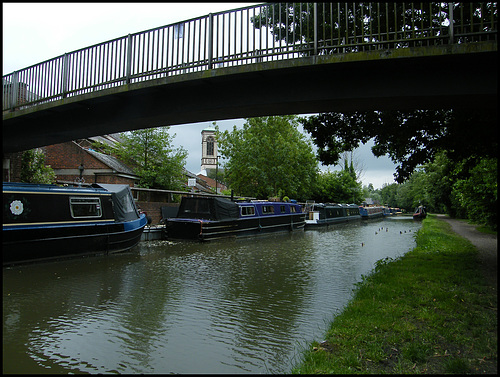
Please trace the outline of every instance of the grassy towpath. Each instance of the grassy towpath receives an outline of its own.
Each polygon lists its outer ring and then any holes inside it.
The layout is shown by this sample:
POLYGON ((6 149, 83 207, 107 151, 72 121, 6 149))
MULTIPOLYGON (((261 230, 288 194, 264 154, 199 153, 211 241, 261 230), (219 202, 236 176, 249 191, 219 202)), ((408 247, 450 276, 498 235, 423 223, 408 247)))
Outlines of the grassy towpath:
POLYGON ((303 360, 291 372, 312 374, 321 373, 478 373, 497 373, 497 287, 485 272, 484 260, 479 249, 469 241, 453 231, 450 223, 430 214, 423 222, 423 226, 416 234, 416 248, 399 258, 378 261, 373 272, 359 283, 353 298, 341 314, 335 318, 322 341, 313 343, 309 349, 304 351, 303 360))

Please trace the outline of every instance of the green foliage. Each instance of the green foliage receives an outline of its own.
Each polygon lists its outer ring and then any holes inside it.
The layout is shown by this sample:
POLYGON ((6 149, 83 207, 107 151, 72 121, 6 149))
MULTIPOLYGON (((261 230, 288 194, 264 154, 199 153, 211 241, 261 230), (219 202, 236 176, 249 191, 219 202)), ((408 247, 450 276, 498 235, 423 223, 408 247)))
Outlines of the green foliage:
POLYGON ((399 164, 396 169, 396 181, 401 183, 408 179, 418 166, 430 162, 442 151, 448 151, 448 157, 456 163, 472 155, 483 157, 497 157, 497 112, 485 111, 461 110, 447 110, 381 111, 364 112, 324 113, 301 120, 306 131, 310 133, 314 142, 318 148, 318 159, 325 164, 336 164, 343 152, 351 150, 374 137, 375 143, 371 150, 375 156, 388 155, 394 162, 399 164))
POLYGON ((390 207, 398 207, 396 198, 398 185, 396 184, 384 184, 382 188, 379 191, 382 204, 386 204, 390 207))
POLYGON ((355 175, 353 176, 349 169, 345 170, 332 172, 330 171, 319 173, 314 194, 312 198, 317 202, 344 203, 360 203, 363 201, 363 197, 361 187, 361 183, 357 181, 355 175))
POLYGON ((22 155, 21 168, 21 172, 20 176, 21 182, 43 184, 51 184, 55 183, 56 179, 56 175, 51 167, 45 165, 45 158, 44 153, 35 149, 25 151, 22 155))
POLYGON ((242 129, 234 127, 232 131, 220 132, 217 126, 216 136, 220 154, 225 160, 224 170, 226 182, 240 195, 262 198, 274 197, 280 195, 284 195, 301 200, 309 199, 311 188, 314 184, 318 167, 311 143, 302 133, 297 130, 298 120, 297 116, 270 116, 271 117, 248 118, 242 129))
POLYGON ((385 204, 387 203, 382 200, 382 196, 380 194, 380 190, 375 190, 372 183, 369 183, 368 186, 363 186, 363 199, 367 198, 371 198, 374 202, 381 204, 385 204))
MULTIPOLYGON (((410 9, 404 3, 394 3, 388 4, 387 12, 384 6, 351 3, 341 4, 318 3, 317 7, 318 35, 320 54, 331 53, 331 49, 323 48, 323 38, 329 39, 326 42, 340 44, 345 37, 343 52, 354 52, 359 51, 359 47, 352 42, 361 35, 369 35, 372 41, 382 41, 388 33, 400 32, 403 28, 407 33, 400 33, 397 37, 409 40, 416 37, 410 30, 417 30, 420 38, 433 37, 431 27, 438 27, 442 19, 447 16, 449 10, 446 3, 437 3, 430 5, 423 3, 414 3, 410 9), (412 9, 414 10, 411 18, 407 13, 412 9), (377 32, 372 31, 376 24, 377 32), (335 39, 330 42, 330 38, 335 39)), ((290 44, 298 42, 311 45, 314 40, 314 7, 312 3, 272 3, 262 9, 261 13, 251 18, 255 28, 268 27, 276 41, 283 40, 290 44)), ((408 47, 410 42, 400 41, 398 47, 408 47)), ((300 52, 304 55, 312 54, 311 49, 300 52)))
POLYGON ((384 203, 392 207, 399 207, 409 211, 421 204, 425 205, 429 212, 440 213, 447 213, 454 217, 466 218, 476 223, 486 225, 493 230, 497 230, 497 158, 470 156, 456 163, 448 157, 448 153, 440 152, 435 156, 434 160, 418 168, 405 183, 386 185, 379 191, 384 203))
POLYGON ((457 204, 463 209, 469 219, 478 223, 485 223, 496 229, 497 223, 497 158, 493 159, 483 159, 475 166, 470 170, 470 176, 465 179, 460 179, 453 183, 452 190, 452 196, 457 204))
POLYGON ((187 153, 182 147, 174 149, 172 145, 172 141, 175 136, 168 135, 168 127, 160 127, 133 131, 121 134, 123 143, 110 150, 110 151, 125 162, 133 166, 134 172, 140 176, 139 187, 175 190, 180 190, 184 188, 183 183, 185 180, 184 169, 187 153))

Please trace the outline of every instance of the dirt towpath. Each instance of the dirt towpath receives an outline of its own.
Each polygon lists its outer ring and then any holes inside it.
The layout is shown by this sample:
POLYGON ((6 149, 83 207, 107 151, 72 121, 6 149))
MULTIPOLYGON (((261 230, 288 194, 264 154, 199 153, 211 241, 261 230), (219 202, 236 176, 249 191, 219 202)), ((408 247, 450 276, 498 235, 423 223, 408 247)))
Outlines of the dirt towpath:
POLYGON ((452 219, 447 215, 438 214, 437 217, 449 223, 454 231, 461 236, 469 240, 478 250, 483 270, 487 278, 494 287, 497 288, 497 268, 498 270, 497 257, 498 252, 497 245, 497 235, 484 234, 476 230, 476 226, 469 224, 463 220, 452 219))

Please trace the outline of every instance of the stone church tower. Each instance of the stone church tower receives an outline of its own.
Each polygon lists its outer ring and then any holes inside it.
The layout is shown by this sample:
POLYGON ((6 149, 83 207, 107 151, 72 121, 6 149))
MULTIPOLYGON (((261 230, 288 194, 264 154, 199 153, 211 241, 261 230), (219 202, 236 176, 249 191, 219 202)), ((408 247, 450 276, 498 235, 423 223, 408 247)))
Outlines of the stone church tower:
POLYGON ((211 169, 216 169, 217 159, 217 143, 215 139, 215 128, 211 126, 207 127, 201 131, 202 138, 202 150, 201 167, 201 171, 207 171, 211 169))

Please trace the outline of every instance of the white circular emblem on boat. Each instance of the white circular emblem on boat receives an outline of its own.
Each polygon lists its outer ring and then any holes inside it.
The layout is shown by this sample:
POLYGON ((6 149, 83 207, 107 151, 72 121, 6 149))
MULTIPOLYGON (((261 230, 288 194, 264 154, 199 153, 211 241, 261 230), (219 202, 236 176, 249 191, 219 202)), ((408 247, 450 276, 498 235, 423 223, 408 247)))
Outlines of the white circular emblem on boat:
POLYGON ((20 215, 23 211, 23 204, 22 202, 18 200, 14 200, 10 205, 10 209, 12 214, 16 215, 20 215))

